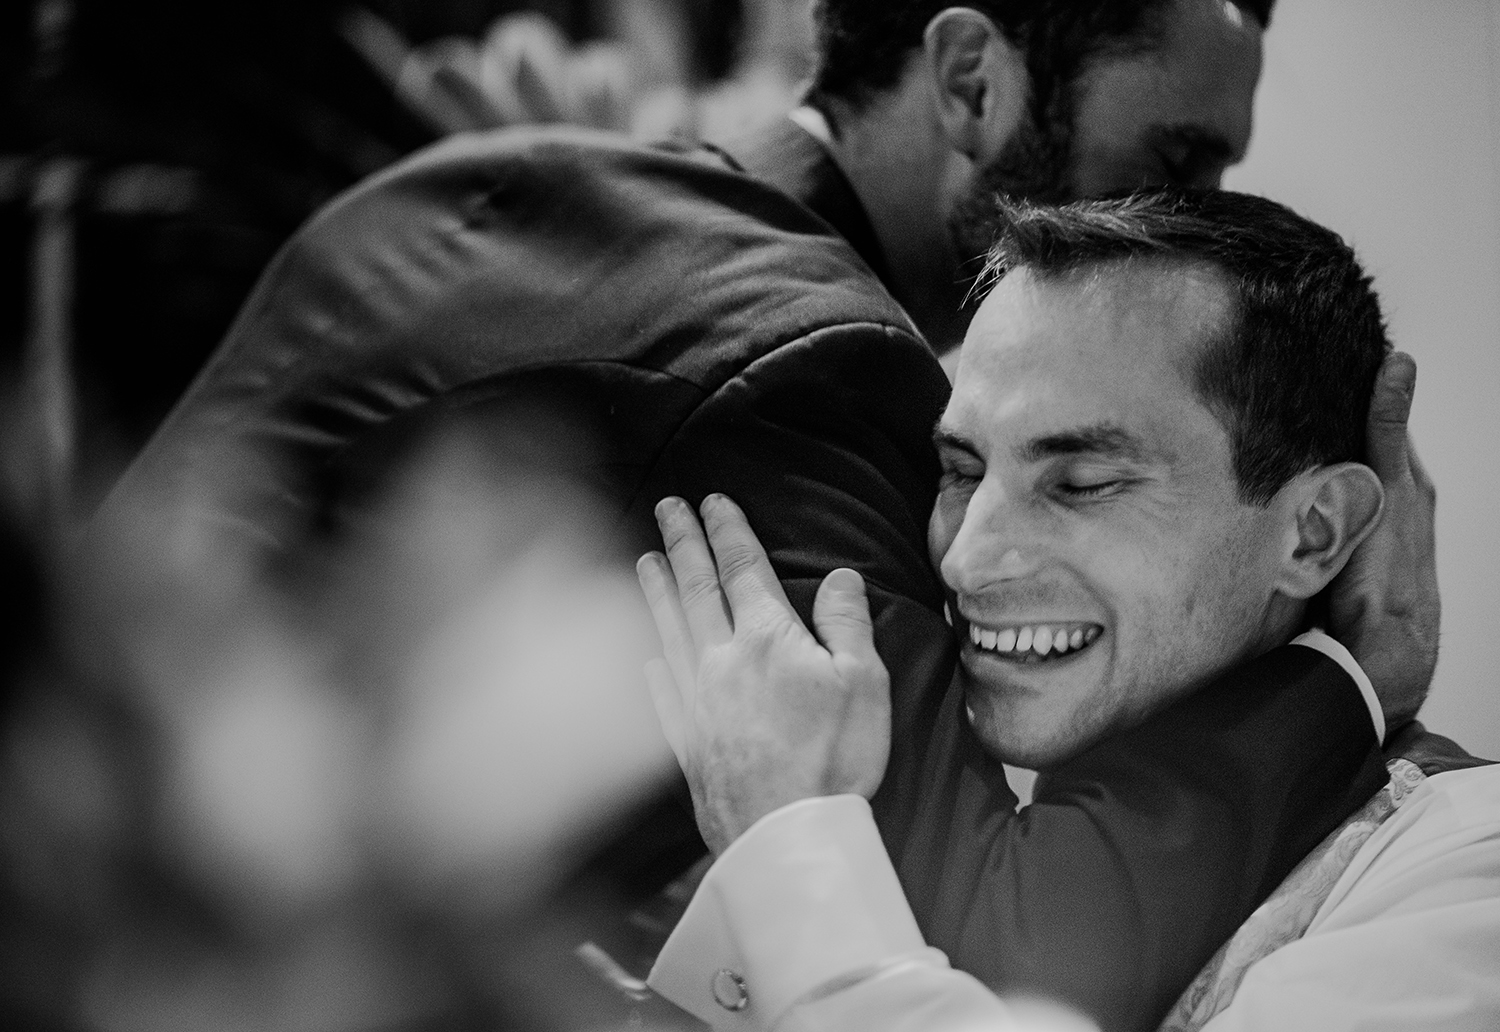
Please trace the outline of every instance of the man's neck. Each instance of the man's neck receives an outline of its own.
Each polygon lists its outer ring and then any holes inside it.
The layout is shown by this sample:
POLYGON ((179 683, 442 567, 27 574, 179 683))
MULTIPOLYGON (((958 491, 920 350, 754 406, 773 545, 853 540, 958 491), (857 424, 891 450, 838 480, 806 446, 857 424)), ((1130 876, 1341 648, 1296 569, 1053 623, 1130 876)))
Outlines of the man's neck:
POLYGON ((826 112, 830 130, 825 145, 854 190, 869 219, 884 258, 891 290, 936 351, 940 353, 960 344, 970 317, 962 310, 966 284, 949 228, 948 198, 953 195, 949 178, 953 173, 950 150, 932 116, 926 98, 912 90, 897 90, 876 99, 870 107, 858 110, 839 104, 826 112))

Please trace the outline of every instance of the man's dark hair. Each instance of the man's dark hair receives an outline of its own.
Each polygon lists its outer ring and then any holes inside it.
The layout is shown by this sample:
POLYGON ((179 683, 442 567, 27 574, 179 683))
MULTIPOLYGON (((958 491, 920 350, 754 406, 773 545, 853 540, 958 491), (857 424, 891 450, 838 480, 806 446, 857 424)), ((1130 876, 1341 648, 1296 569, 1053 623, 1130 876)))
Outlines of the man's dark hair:
MULTIPOLYGON (((1101 54, 1132 50, 1154 41, 1157 20, 1173 0, 892 0, 817 0, 815 7, 819 64, 808 99, 815 104, 834 97, 859 107, 898 81, 910 52, 921 45, 927 24, 940 12, 951 7, 969 7, 985 15, 1026 57, 1033 87, 1032 108, 1040 123, 1064 101, 1066 88, 1089 60, 1101 54)), ((1233 0, 1267 27, 1276 0, 1233 0)))
POLYGON ((1026 268, 1047 277, 1106 262, 1145 259, 1208 263, 1227 278, 1236 304, 1231 327, 1203 347, 1194 370, 1197 391, 1229 431, 1240 498, 1263 506, 1295 475, 1323 464, 1363 460, 1369 400, 1379 368, 1391 349, 1377 296, 1352 250, 1338 235, 1267 199, 1232 192, 1167 190, 1119 199, 1076 202, 1062 207, 1002 203, 1002 230, 981 283, 990 283, 1012 269, 1026 268))

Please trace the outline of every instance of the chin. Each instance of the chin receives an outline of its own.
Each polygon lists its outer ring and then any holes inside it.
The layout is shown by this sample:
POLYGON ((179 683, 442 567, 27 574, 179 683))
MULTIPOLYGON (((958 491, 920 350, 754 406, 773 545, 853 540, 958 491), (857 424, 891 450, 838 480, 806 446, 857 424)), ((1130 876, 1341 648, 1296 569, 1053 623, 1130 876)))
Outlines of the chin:
POLYGON ((964 688, 970 727, 988 756, 1000 762, 1031 770, 1042 770, 1062 764, 1081 753, 1104 737, 1108 730, 1100 727, 1080 727, 1080 721, 1034 711, 1035 698, 1018 700, 1005 691, 978 685, 971 680, 964 688))
POLYGON ((1062 764, 1084 750, 1089 743, 1080 745, 1047 743, 1039 745, 1035 743, 999 740, 976 729, 976 734, 984 750, 989 757, 1002 763, 1029 770, 1045 770, 1062 764))

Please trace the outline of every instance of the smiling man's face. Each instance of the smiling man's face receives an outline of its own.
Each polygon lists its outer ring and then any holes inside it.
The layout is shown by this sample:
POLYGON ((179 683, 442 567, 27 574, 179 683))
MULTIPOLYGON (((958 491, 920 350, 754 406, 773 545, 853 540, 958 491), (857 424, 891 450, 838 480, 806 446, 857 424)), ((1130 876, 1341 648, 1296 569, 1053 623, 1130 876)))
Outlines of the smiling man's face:
POLYGON ((1232 665, 1278 643, 1281 624, 1272 586, 1287 524, 1276 508, 1245 504, 1238 495, 1228 432, 1195 393, 1190 375, 1201 346, 1231 325, 1234 301, 1226 281, 1211 267, 1162 260, 1132 260, 1093 266, 1061 276, 1039 276, 1024 268, 1007 275, 982 305, 967 335, 952 397, 936 435, 944 474, 929 533, 932 555, 947 586, 961 645, 961 669, 974 728, 992 755, 1032 768, 1052 765, 1186 694, 1232 665))

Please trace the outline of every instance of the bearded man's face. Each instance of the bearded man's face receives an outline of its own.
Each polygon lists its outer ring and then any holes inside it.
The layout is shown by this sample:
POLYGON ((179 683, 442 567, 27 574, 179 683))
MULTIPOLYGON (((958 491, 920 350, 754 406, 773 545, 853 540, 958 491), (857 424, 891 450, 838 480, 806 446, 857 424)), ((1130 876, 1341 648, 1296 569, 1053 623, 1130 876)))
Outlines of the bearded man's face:
POLYGON ((983 256, 996 236, 995 195, 1051 203, 1167 185, 1217 188, 1226 169, 1244 158, 1253 126, 1253 99, 1262 64, 1262 25, 1229 0, 1173 0, 1161 17, 1153 46, 1092 58, 1072 80, 1058 85, 1044 104, 1032 104, 994 163, 980 170, 970 191, 953 206, 948 223, 959 254, 968 259, 983 256))

